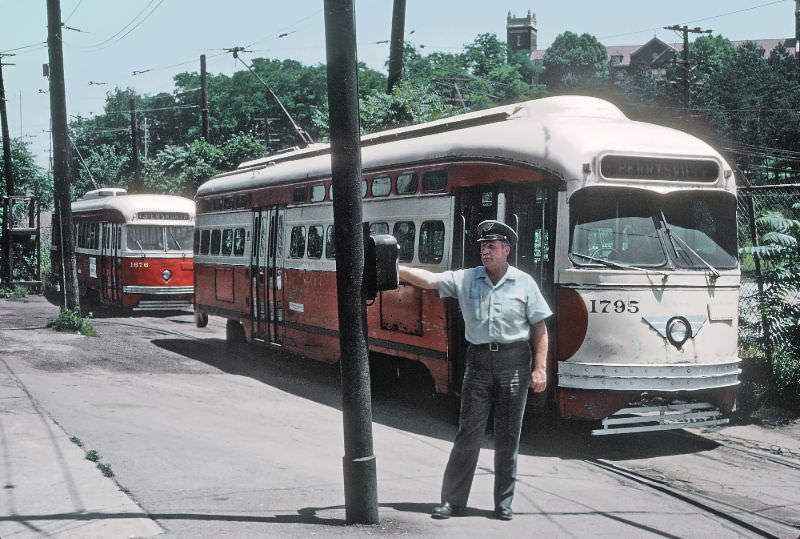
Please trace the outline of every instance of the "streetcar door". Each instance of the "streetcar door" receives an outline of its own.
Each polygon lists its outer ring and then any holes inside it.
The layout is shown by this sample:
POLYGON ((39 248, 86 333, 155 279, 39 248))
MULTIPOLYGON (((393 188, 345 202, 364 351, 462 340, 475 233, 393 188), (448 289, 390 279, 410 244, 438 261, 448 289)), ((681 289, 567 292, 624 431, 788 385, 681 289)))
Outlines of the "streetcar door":
POLYGON ((278 345, 282 344, 284 331, 283 300, 283 229, 284 209, 276 206, 271 208, 257 211, 254 215, 254 229, 255 233, 251 271, 253 277, 251 314, 254 331, 254 337, 278 345))
POLYGON ((556 227, 556 215, 558 184, 539 182, 537 183, 520 185, 510 188, 506 195, 507 201, 505 220, 518 234, 519 240, 509 257, 510 264, 533 276, 549 305, 554 307, 554 258, 556 227))
POLYGON ((251 303, 250 310, 253 329, 253 338, 260 340, 267 340, 269 329, 267 316, 268 294, 266 275, 267 248, 269 235, 269 210, 255 210, 253 217, 253 236, 251 266, 251 303))
POLYGON ((276 206, 270 211, 269 220, 269 239, 267 247, 267 277, 269 301, 269 307, 268 311, 270 330, 270 343, 281 345, 284 339, 284 291, 283 287, 284 267, 284 229, 285 207, 276 206))
POLYGON ((118 276, 119 272, 118 240, 120 225, 113 223, 103 223, 103 230, 99 265, 100 291, 103 301, 114 304, 120 303, 120 285, 118 276))
MULTIPOLYGON (((498 198, 498 185, 480 185, 475 187, 461 189, 456 192, 456 205, 453 232, 453 243, 451 269, 469 268, 481 265, 480 250, 476 231, 478 223, 484 220, 497 218, 498 198)), ((451 391, 460 392, 465 368, 464 358, 468 344, 464 336, 465 332, 463 318, 456 299, 448 299, 447 317, 450 330, 448 352, 450 364, 451 391)))

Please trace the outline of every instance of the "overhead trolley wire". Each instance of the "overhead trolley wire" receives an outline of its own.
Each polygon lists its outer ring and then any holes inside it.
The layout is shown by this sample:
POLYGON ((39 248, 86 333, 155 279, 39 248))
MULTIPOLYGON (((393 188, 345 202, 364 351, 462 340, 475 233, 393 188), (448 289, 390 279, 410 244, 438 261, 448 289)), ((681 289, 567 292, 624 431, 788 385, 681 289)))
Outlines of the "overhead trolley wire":
POLYGON ((130 21, 121 29, 116 33, 108 38, 92 46, 87 50, 102 50, 111 46, 123 39, 144 22, 163 4, 164 0, 150 0, 150 2, 130 21), (157 1, 159 2, 154 6, 152 5, 157 1))

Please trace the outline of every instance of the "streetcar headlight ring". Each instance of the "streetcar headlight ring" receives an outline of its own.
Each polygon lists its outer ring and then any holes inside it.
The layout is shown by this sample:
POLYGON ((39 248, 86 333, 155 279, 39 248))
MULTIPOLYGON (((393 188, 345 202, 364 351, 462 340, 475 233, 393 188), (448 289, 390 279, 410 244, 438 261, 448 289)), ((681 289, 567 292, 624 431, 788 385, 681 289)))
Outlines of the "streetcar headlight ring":
POLYGON ((164 269, 161 274, 162 278, 164 281, 168 281, 172 276, 172 271, 168 269, 164 269))
POLYGON ((667 337, 671 344, 679 348, 687 341, 692 334, 691 327, 687 319, 683 317, 674 317, 667 322, 667 337))

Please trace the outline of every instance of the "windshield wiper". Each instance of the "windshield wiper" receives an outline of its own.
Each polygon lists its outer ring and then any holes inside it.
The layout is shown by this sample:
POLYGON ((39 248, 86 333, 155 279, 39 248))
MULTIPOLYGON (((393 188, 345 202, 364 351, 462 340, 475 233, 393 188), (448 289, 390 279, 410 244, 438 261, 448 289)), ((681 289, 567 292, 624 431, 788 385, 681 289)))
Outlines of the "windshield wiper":
POLYGON ((574 255, 590 261, 598 263, 605 266, 617 269, 634 270, 648 273, 655 273, 661 275, 665 278, 670 274, 662 271, 649 269, 602 259, 594 257, 573 251, 569 251, 569 256, 574 255))
MULTIPOLYGON (((663 211, 661 211, 661 216, 663 224, 669 238, 672 243, 674 248, 676 247, 675 240, 679 241, 684 247, 708 268, 711 274, 711 280, 714 281, 720 277, 720 272, 691 247, 686 241, 677 234, 673 232, 665 217, 663 211)), ((675 249, 675 250, 677 254, 677 249, 675 249)))
POLYGON ((175 236, 172 231, 169 227, 167 227, 167 231, 168 231, 170 236, 178 247, 178 250, 183 250, 183 249, 180 243, 175 236))

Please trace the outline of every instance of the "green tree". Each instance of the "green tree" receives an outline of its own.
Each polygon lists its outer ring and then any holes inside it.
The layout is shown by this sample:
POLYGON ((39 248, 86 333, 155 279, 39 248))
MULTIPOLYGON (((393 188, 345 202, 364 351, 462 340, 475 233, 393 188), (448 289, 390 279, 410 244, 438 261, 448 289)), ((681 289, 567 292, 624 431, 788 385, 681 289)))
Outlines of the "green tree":
MULTIPOLYGON (((20 138, 11 138, 10 143, 10 150, 15 195, 32 195, 38 197, 43 208, 51 208, 53 201, 53 187, 52 178, 40 167, 35 163, 35 159, 27 143, 20 138)), ((1 181, 0 186, 0 194, 6 195, 6 181, 1 181)), ((3 153, 0 151, 0 170, 4 170, 4 162, 3 153)))
POLYGON ((472 42, 465 45, 463 55, 464 67, 473 75, 477 77, 483 77, 488 75, 493 71, 503 66, 507 63, 507 48, 505 43, 500 41, 495 34, 487 33, 483 33, 478 35, 472 42))
POLYGON ((606 48, 593 36, 585 33, 580 36, 572 32, 567 31, 557 36, 553 43, 545 52, 543 59, 544 70, 542 74, 542 79, 551 90, 555 90, 594 87, 605 84, 609 75, 606 48))
POLYGON ((360 100, 360 111, 362 131, 368 133, 390 128, 430 121, 452 114, 454 109, 427 84, 401 79, 391 95, 381 91, 374 90, 367 96, 360 100))
POLYGON ((72 172, 73 179, 71 185, 73 199, 81 198, 87 191, 101 187, 119 187, 126 188, 128 184, 128 178, 126 174, 129 164, 129 156, 125 153, 120 153, 118 148, 111 144, 102 144, 96 147, 88 149, 88 153, 81 152, 76 163, 77 171, 72 172))

